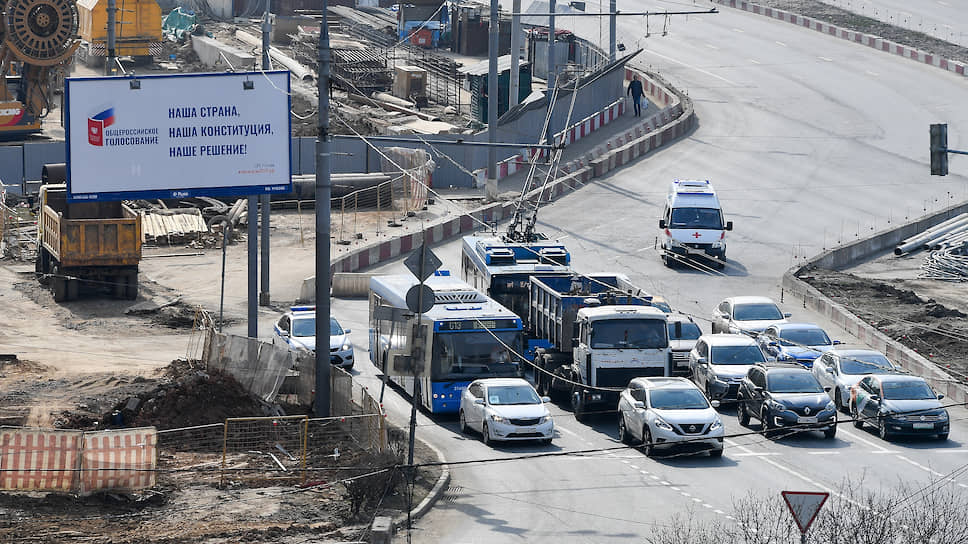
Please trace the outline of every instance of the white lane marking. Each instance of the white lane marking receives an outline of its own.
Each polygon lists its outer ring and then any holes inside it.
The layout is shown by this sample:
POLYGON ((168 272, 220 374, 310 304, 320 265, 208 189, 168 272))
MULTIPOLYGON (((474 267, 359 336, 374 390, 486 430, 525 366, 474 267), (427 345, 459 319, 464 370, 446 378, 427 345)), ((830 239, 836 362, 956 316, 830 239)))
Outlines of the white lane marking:
POLYGON ((957 484, 961 487, 966 488, 968 488, 968 485, 961 483, 957 484))
POLYGON ((827 62, 831 62, 834 60, 830 58, 823 56, 819 56, 818 58, 827 62))
POLYGON ((906 457, 902 455, 898 455, 897 458, 928 472, 936 476, 940 477, 949 481, 953 483, 956 482, 954 478, 947 477, 947 475, 941 473, 933 470, 928 467, 921 464, 906 457))
POLYGON ((839 429, 838 428, 839 434, 848 436, 852 439, 857 441, 862 442, 878 450, 887 451, 887 449, 883 447, 883 445, 876 443, 861 436, 857 434, 839 429))
POLYGON ((649 472, 644 470, 640 470, 640 473, 644 475, 648 475, 650 474, 649 472))
POLYGON ((651 50, 648 50, 648 54, 662 58, 681 65, 725 82, 731 85, 739 86, 740 85, 728 79, 697 67, 651 50))
POLYGON ((716 509, 718 510, 714 510, 714 512, 721 515, 725 513, 721 510, 716 509))
POLYGON ((680 488, 673 486, 672 486, 669 488, 675 491, 680 492, 681 490, 680 488))
POLYGON ((691 497, 691 494, 687 492, 683 491, 682 490, 681 494, 687 497, 691 497))
POLYGON ((744 33, 745 31, 741 29, 737 28, 732 28, 733 31, 739 33, 744 33))
POLYGON ((635 465, 630 464, 630 468, 632 468, 634 470, 639 470, 639 467, 635 465))
POLYGON ((880 75, 876 72, 869 70, 864 71, 869 75, 876 77, 877 77, 880 75))
POLYGON ((772 456, 779 456, 783 454, 776 452, 754 452, 750 451, 742 453, 734 454, 730 454, 733 456, 740 456, 738 457, 747 456, 759 457, 772 456))
POLYGON ((622 459, 621 462, 625 464, 629 464, 630 466, 631 462, 630 461, 626 459, 622 459))
POLYGON ((659 480, 660 478, 658 476, 654 475, 650 475, 650 478, 654 480, 659 480))
POLYGON ((712 509, 713 508, 712 505, 711 505, 707 503, 703 503, 702 506, 706 508, 712 509))
POLYGON ((884 449, 886 450, 881 450, 871 451, 868 453, 875 454, 897 454, 901 452, 894 450, 888 450, 884 449))
POLYGON ((758 65, 762 63, 754 59, 749 59, 751 63, 758 65))
POLYGON ((816 451, 814 452, 807 452, 808 454, 813 455, 838 455, 842 452, 830 451, 816 451))
POLYGON ((666 486, 670 486, 671 485, 670 482, 664 481, 663 481, 658 482, 662 485, 666 486))
POLYGON ((712 44, 707 44, 709 43, 705 44, 706 47, 715 50, 719 50, 719 47, 712 44))
POLYGON ((938 450, 935 450, 931 452, 934 453, 938 453, 942 454, 953 453, 964 453, 968 452, 968 449, 942 449, 938 450))
POLYGON ((695 502, 701 503, 702 501, 702 499, 694 497, 691 499, 695 502))
POLYGON ((775 41, 775 43, 783 47, 784 47, 788 46, 783 42, 779 41, 775 41))

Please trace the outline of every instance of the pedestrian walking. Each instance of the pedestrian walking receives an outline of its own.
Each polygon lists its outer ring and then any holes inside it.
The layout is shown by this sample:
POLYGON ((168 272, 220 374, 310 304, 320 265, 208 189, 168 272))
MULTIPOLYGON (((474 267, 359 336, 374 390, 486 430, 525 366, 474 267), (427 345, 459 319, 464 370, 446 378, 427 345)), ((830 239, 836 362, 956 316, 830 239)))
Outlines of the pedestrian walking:
POLYGON ((634 116, 640 116, 641 112, 641 99, 644 94, 643 87, 641 81, 637 79, 633 79, 629 84, 627 91, 627 95, 631 95, 634 103, 634 116))

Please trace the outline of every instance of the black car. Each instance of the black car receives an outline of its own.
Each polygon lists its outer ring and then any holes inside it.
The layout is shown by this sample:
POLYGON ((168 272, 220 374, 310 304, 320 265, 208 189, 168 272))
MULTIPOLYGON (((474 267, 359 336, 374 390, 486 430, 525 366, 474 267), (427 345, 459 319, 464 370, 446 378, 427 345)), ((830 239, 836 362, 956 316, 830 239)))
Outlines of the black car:
POLYGON ((867 375, 852 389, 850 407, 855 427, 862 428, 866 422, 877 427, 880 437, 885 440, 897 435, 934 435, 940 440, 947 440, 949 435, 949 414, 939 401, 945 396, 936 394, 923 378, 904 374, 867 375))
POLYGON ((737 407, 740 424, 747 426, 752 418, 759 419, 767 436, 775 436, 780 429, 789 429, 793 431, 823 431, 825 438, 832 439, 836 434, 836 408, 823 388, 810 371, 795 363, 761 363, 752 367, 740 384, 737 394, 737 407))

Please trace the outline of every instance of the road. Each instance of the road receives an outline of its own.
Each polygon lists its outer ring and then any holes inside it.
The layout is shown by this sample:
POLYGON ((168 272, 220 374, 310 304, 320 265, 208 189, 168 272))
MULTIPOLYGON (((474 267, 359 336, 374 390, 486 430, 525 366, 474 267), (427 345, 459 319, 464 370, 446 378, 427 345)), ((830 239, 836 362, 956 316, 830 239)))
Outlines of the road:
POLYGON ((913 2, 901 0, 822 0, 828 4, 893 25, 921 32, 946 41, 963 46, 968 45, 968 13, 965 12, 963 4, 955 0, 931 0, 919 2, 913 2))
MULTIPOLYGON (((697 130, 676 144, 594 182, 540 211, 540 229, 566 243, 580 272, 617 271, 670 300, 675 308, 704 319, 720 298, 740 294, 765 294, 780 300, 779 281, 784 270, 826 248, 967 198, 965 177, 930 178, 927 163, 927 124, 945 120, 953 127, 968 125, 964 79, 946 72, 744 12, 723 8, 719 15, 671 19, 666 37, 653 19, 648 39, 640 17, 620 20, 620 40, 630 49, 646 47, 636 62, 657 71, 693 98, 699 120, 697 130), (708 178, 714 182, 735 230, 729 233, 729 263, 724 275, 664 269, 654 249, 660 206, 671 178, 708 178)), ((419 416, 418 435, 437 446, 454 462, 482 461, 453 466, 451 489, 431 512, 417 523, 412 536, 413 542, 522 542, 540 538, 582 543, 625 542, 639 538, 691 511, 705 519, 727 519, 735 499, 747 494, 776 497, 781 489, 837 491, 847 476, 890 487, 936 479, 962 466, 968 449, 968 410, 952 409, 953 427, 949 442, 883 442, 872 433, 842 425, 835 440, 824 441, 820 434, 770 441, 740 426, 731 410, 722 410, 729 440, 723 459, 700 457, 648 459, 636 450, 618 447, 613 416, 604 416, 587 424, 576 422, 569 412, 554 406, 558 435, 553 446, 519 445, 488 449, 477 438, 460 435, 455 419, 419 416), (512 460, 533 453, 572 453, 529 460, 512 460)), ((353 333, 358 363, 355 373, 375 391, 380 385, 374 368, 366 362, 367 303, 361 300, 337 300, 332 311, 353 333)), ((312 271, 311 248, 293 247, 282 250, 305 257, 273 276, 294 286, 312 271)), ((405 426, 409 403, 391 389, 384 399, 391 421, 405 426)), ((230 270, 232 306, 239 306, 244 289, 242 268, 230 270)), ((434 249, 455 272, 459 263, 459 242, 434 249)), ((673 2, 622 2, 623 10, 671 9, 673 2)), ((563 23, 589 37, 598 38, 598 22, 589 20, 563 23)), ((786 301, 796 319, 831 325, 786 301)), ((184 274, 218 257, 187 257, 184 274)), ((265 311, 260 328, 264 336, 277 313, 265 311)), ((197 287, 210 297, 218 297, 217 281, 197 287)), ((151 277, 166 283, 179 279, 159 269, 151 277)), ((957 130, 950 131, 949 146, 962 149, 957 130)), ((962 474, 952 485, 968 490, 968 480, 962 474)), ((379 270, 402 272, 398 261, 379 270)), ((951 172, 959 172, 958 157, 951 157, 951 172)), ((276 300, 292 299, 274 290, 276 300)), ((240 322, 229 328, 245 331, 240 322)))
MULTIPOLYGON (((641 21, 621 20, 620 39, 630 49, 647 48, 638 62, 652 67, 693 98, 701 126, 688 138, 542 209, 541 229, 567 243, 579 271, 621 271, 671 300, 675 308, 704 318, 721 297, 737 294, 765 294, 780 298, 779 278, 788 267, 821 250, 966 197, 964 177, 930 178, 927 163, 927 124, 945 119, 953 126, 966 126, 964 81, 954 75, 725 7, 720 15, 671 20, 666 37, 642 38, 641 21), (675 177, 712 179, 736 228, 729 235, 729 265, 724 276, 663 268, 654 249, 660 205, 669 181, 675 177)), ((592 451, 588 453, 529 460, 480 463, 455 467, 452 488, 439 505, 418 523, 412 537, 415 542, 516 542, 545 537, 564 542, 623 542, 649 534, 655 526, 671 523, 675 514, 695 510, 699 516, 714 519, 730 515, 733 499, 744 495, 775 496, 784 489, 837 491, 847 476, 889 486, 924 483, 963 466, 968 439, 965 409, 953 409, 952 439, 944 444, 929 442, 884 443, 873 434, 844 424, 833 442, 816 435, 772 441, 747 432, 729 410, 723 410, 727 433, 732 434, 722 461, 699 457, 652 460, 631 449, 606 450, 618 446, 613 418, 607 415, 589 425, 577 423, 567 410, 554 409, 559 435, 551 448, 518 445, 491 449, 458 433, 455 420, 420 416, 418 433, 442 449, 451 461, 500 459, 538 452, 592 451)), ((366 331, 366 303, 339 300, 333 310, 360 331, 366 331)), ((393 421, 404 423, 408 404, 391 391, 385 399, 393 421)), ((459 246, 455 241, 437 250, 448 266, 457 270, 459 246)), ((597 37, 597 22, 567 22, 566 26, 597 37)), ((622 3, 622 10, 664 8, 668 3, 622 3)), ((829 324, 797 307, 795 318, 829 324)), ((362 379, 374 380, 372 367, 362 364, 362 379)), ((365 335, 356 335, 357 349, 365 349, 365 335)), ((951 485, 968 488, 963 476, 951 485)), ((402 271, 399 262, 382 269, 402 271)))

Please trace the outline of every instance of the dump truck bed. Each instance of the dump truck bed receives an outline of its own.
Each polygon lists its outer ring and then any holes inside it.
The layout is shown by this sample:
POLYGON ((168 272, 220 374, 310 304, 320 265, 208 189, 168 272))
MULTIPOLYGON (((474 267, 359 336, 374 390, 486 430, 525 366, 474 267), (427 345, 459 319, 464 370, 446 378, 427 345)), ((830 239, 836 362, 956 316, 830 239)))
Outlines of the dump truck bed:
POLYGON ((141 218, 124 207, 121 218, 69 219, 63 217, 50 206, 44 206, 42 217, 42 241, 44 246, 62 267, 108 266, 137 266, 140 260, 142 247, 141 218))

